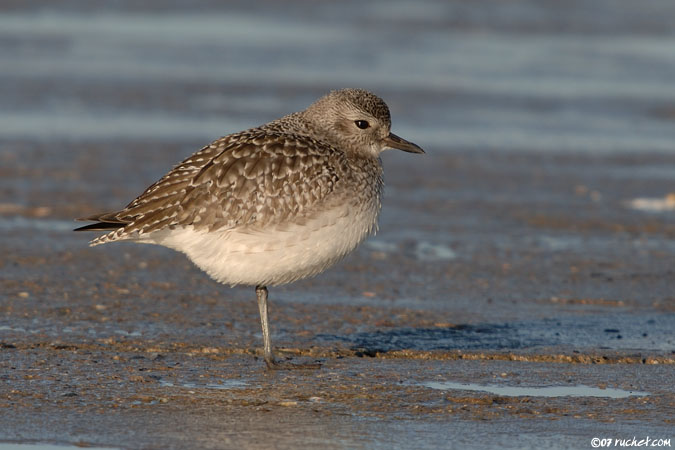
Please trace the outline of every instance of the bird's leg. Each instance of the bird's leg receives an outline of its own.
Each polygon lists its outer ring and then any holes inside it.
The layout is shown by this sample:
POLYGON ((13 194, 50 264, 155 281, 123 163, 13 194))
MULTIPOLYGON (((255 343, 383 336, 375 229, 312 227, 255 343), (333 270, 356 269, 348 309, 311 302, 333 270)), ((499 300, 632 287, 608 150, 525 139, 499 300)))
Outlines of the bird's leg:
POLYGON ((316 369, 321 367, 320 362, 304 363, 292 363, 285 361, 279 361, 275 359, 272 348, 271 341, 267 305, 268 289, 264 286, 257 286, 256 291, 261 321, 263 338, 264 352, 264 359, 269 369, 279 369, 283 370, 290 369, 316 369))
POLYGON ((256 292, 262 328, 264 351, 264 358, 268 368, 272 369, 277 367, 277 363, 274 357, 273 351, 272 349, 269 325, 267 303, 268 291, 265 286, 256 286, 256 292))

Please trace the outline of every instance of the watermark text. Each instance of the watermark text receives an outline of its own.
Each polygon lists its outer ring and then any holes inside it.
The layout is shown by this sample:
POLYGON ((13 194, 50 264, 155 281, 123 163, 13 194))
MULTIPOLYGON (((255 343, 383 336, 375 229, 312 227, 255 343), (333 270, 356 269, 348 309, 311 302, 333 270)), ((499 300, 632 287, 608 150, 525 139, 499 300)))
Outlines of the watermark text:
POLYGON ((641 438, 635 437, 629 438, 601 438, 595 437, 591 439, 591 446, 594 448, 623 447, 671 447, 671 439, 658 439, 647 437, 641 438))

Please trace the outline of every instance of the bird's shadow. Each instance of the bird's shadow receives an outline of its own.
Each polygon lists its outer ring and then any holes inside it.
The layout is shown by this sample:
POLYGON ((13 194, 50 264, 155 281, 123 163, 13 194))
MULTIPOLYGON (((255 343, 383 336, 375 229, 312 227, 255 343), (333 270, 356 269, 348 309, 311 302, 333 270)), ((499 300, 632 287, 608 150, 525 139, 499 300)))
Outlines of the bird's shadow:
POLYGON ((435 328, 399 328, 366 332, 340 336, 323 334, 316 337, 322 340, 343 341, 360 354, 370 356, 375 354, 398 350, 470 350, 483 349, 487 350, 518 349, 531 346, 547 345, 546 340, 533 337, 529 339, 524 336, 514 327, 508 324, 489 324, 469 325, 464 324, 451 327, 435 328))
POLYGON ((320 334, 317 339, 324 342, 343 342, 362 355, 370 356, 396 350, 520 350, 541 347, 662 350, 673 349, 673 337, 668 331, 674 323, 675 315, 644 316, 622 315, 593 316, 589 315, 563 318, 506 323, 463 324, 450 327, 424 328, 397 328, 342 335, 320 334))

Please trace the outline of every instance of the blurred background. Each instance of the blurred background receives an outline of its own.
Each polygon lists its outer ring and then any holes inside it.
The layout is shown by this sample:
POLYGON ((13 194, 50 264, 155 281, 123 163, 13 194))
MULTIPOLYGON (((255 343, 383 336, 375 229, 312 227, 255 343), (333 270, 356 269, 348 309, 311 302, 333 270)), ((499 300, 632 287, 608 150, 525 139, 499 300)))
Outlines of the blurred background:
POLYGON ((328 90, 350 86, 372 89, 391 103, 396 129, 437 153, 463 148, 530 151, 625 152, 672 151, 674 134, 675 4, 668 0, 604 0, 566 2, 513 0, 449 1, 290 1, 286 2, 144 1, 5 1, 0 6, 1 135, 4 139, 52 141, 113 140, 181 141, 198 146, 214 137, 251 126, 302 108, 328 90))
MULTIPOLYGON (((578 304, 673 308, 675 173, 675 3, 669 0, 543 1, 509 0, 451 1, 232 1, 2 1, 0 7, 0 222, 4 255, 3 290, 9 299, 19 294, 70 305, 75 297, 110 294, 87 278, 108 276, 79 267, 90 257, 110 271, 107 261, 175 258, 192 278, 197 272, 181 256, 167 250, 119 246, 91 251, 85 247, 88 236, 71 233, 73 218, 120 208, 179 161, 217 137, 251 127, 301 109, 331 89, 356 86, 374 91, 391 105, 394 132, 428 150, 423 158, 392 151, 384 155, 387 188, 380 232, 350 264, 292 291, 293 301, 374 304, 446 311, 446 322, 549 317, 578 304), (80 288, 62 281, 82 279, 80 288), (496 305, 477 309, 475 301, 496 305)), ((136 281, 171 278, 174 269, 149 271, 145 265, 120 275, 136 281)), ((173 288, 189 295, 200 290, 179 280, 173 288)), ((248 289, 225 294, 248 299, 248 289)), ((206 282, 216 298, 224 289, 206 282)))
MULTIPOLYGON (((384 155, 387 187, 380 233, 350 265, 294 291, 293 298, 333 303, 376 302, 381 296, 408 308, 441 308, 454 320, 488 320, 531 315, 507 304, 528 299, 558 308, 566 299, 672 305, 675 187, 675 4, 669 0, 603 0, 571 2, 511 0, 452 1, 247 1, 243 2, 74 1, 4 1, 0 6, 0 224, 4 255, 32 255, 25 267, 10 258, 3 267, 5 293, 31 292, 26 280, 35 280, 34 254, 42 255, 43 296, 69 304, 67 290, 81 296, 82 289, 55 285, 50 269, 72 266, 61 261, 84 258, 137 259, 144 256, 183 258, 167 250, 117 246, 93 252, 85 248, 86 235, 71 233, 73 218, 120 208, 185 157, 217 137, 251 127, 303 108, 331 89, 356 86, 374 91, 391 105, 394 132, 422 146, 429 154, 418 158, 395 151, 384 155), (493 302, 498 306, 477 310, 474 301, 493 302), (333 280, 338 291, 320 288, 333 280), (659 274, 639 275, 654 266, 659 274), (392 256, 402 258, 392 270, 392 256)), ((172 269, 157 273, 134 270, 127 277, 170 278, 172 269)), ((75 263, 66 279, 84 273, 75 263)), ((535 314, 545 316, 552 311, 539 305, 535 314)))

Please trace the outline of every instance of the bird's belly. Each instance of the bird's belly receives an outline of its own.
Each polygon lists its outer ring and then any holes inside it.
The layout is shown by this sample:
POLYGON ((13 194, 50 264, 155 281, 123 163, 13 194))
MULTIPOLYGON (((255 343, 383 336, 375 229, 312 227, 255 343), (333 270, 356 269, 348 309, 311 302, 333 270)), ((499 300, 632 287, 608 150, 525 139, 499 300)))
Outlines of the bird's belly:
POLYGON ((251 227, 221 231, 196 230, 192 227, 169 230, 153 238, 153 242, 185 253, 194 263, 217 281, 232 285, 279 285, 318 274, 341 259, 350 252, 371 233, 375 231, 379 204, 355 213, 344 207, 326 211, 303 221, 278 224, 261 228, 251 227))

